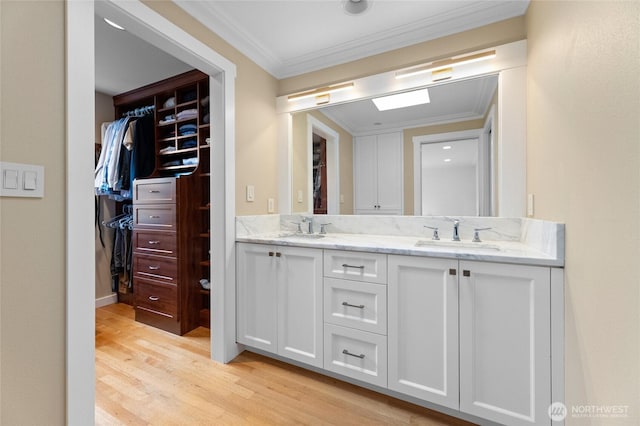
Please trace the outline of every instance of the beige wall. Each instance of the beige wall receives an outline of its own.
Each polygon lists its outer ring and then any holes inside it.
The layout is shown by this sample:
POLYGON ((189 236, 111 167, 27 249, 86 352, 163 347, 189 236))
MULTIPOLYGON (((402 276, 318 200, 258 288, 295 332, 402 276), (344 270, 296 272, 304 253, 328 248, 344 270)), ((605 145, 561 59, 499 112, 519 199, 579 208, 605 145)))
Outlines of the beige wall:
POLYGON ((0 136, 0 158, 4 161, 37 164, 45 167, 45 197, 40 199, 0 198, 0 290, 2 294, 0 310, 0 369, 2 373, 0 411, 0 423, 4 425, 63 425, 65 421, 65 148, 64 5, 63 1, 42 1, 16 2, 3 0, 0 4, 0 62, 2 66, 0 81, 2 124, 0 136))
MULTIPOLYGON (((110 265, 112 254, 114 231, 99 224, 95 230, 95 256, 96 272, 95 276, 96 292, 95 296, 97 300, 111 295, 111 279, 110 265), (106 247, 102 247, 99 236, 99 227, 101 227, 103 239, 106 247)), ((111 122, 114 118, 113 98, 109 95, 95 91, 95 122, 96 126, 95 137, 95 143, 101 143, 101 124, 104 122, 111 122)), ((113 217, 115 213, 115 202, 106 196, 99 197, 101 221, 107 220, 113 217)))
POLYGON ((634 425, 640 424, 640 262, 640 2, 561 2, 533 1, 527 14, 528 41, 527 136, 527 191, 536 195, 535 217, 566 223, 565 319, 566 400, 570 410, 572 405, 629 405, 629 417, 622 419, 566 419, 569 425, 597 424, 634 425))
POLYGON ((277 80, 212 32, 171 2, 165 1, 144 1, 148 6, 164 16, 235 64, 237 68, 236 95, 236 215, 267 214, 267 198, 274 198, 276 207, 278 203, 277 168, 277 133, 275 103, 277 80), (255 185, 255 202, 246 202, 245 191, 246 185, 255 185))

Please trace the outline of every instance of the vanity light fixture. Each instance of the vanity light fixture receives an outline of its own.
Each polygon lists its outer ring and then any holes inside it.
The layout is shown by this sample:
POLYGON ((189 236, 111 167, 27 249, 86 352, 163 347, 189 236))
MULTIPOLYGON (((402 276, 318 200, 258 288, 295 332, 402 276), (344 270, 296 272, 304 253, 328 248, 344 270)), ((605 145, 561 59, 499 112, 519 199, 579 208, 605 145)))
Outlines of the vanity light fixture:
POLYGON ((429 89, 425 88, 423 89, 415 90, 372 99, 372 100, 379 111, 401 108, 423 104, 429 103, 430 101, 428 90, 429 89))
POLYGON ((288 101, 293 101, 311 97, 316 97, 339 91, 346 90, 350 89, 354 87, 354 82, 344 83, 315 89, 294 94, 288 96, 288 101))
POLYGON ((496 51, 493 50, 483 52, 466 56, 456 58, 452 58, 407 68, 397 72, 394 78, 399 79, 430 72, 434 72, 452 67, 452 66, 472 63, 484 60, 492 59, 496 57, 496 51))
POLYGON ((125 28, 106 18, 103 18, 104 21, 109 25, 114 28, 121 30, 125 30, 125 28))

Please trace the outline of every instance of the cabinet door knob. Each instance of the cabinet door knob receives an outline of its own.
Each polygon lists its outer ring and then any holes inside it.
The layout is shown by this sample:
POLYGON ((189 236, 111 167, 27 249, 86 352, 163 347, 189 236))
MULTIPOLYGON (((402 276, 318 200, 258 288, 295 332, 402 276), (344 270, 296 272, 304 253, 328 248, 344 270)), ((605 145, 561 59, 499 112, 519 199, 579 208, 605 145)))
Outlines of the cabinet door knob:
POLYGON ((160 243, 160 241, 158 240, 152 240, 148 241, 148 244, 152 245, 156 245, 160 243))
POLYGON ((471 272, 468 270, 463 270, 463 276, 465 277, 469 277, 471 276, 471 272))
POLYGON ((148 266, 148 269, 151 270, 158 270, 161 268, 158 266, 148 266))
POLYGON ((279 258, 282 256, 282 253, 278 252, 276 252, 275 255, 278 259, 279 258))
POLYGON ((273 257, 275 253, 271 251, 269 251, 268 254, 268 256, 273 257))
POLYGON ((162 217, 158 215, 150 215, 149 218, 152 219, 156 219, 162 217))
POLYGON ((350 268, 363 269, 366 267, 363 265, 355 266, 357 265, 351 265, 344 263, 346 264, 342 264, 342 267, 346 268, 350 268))
POLYGON ((160 193, 160 191, 158 190, 149 190, 149 193, 160 193))
POLYGON ((152 301, 158 301, 159 299, 159 297, 155 296, 149 296, 148 299, 152 301))
POLYGON ((358 358, 363 359, 365 358, 365 354, 355 354, 350 352, 346 349, 345 348, 342 352, 343 354, 358 358))
POLYGON ((449 270, 449 274, 453 276, 457 275, 457 270, 452 268, 450 269, 449 270))

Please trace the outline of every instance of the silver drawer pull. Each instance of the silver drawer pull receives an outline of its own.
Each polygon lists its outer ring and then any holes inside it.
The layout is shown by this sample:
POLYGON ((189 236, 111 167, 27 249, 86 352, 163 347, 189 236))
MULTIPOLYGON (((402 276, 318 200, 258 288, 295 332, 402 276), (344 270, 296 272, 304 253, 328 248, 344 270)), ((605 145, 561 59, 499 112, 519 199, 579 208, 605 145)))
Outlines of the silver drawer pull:
POLYGON ((363 359, 365 358, 365 354, 359 354, 359 355, 351 353, 346 349, 345 348, 342 352, 343 354, 351 356, 358 358, 363 359))
POLYGON ((160 243, 160 241, 158 240, 152 240, 148 241, 148 244, 152 245, 156 245, 160 243))
POLYGON ((161 268, 158 266, 148 266, 148 269, 151 270, 158 270, 161 268))
POLYGON ((349 303, 345 301, 346 302, 342 302, 343 307, 344 306, 357 308, 362 309, 364 309, 365 305, 354 305, 349 303))
POLYGON ((149 296, 148 299, 152 301, 159 301, 159 297, 155 296, 149 296))
POLYGON ((351 265, 344 263, 346 264, 342 264, 342 267, 347 268, 354 268, 359 269, 363 269, 366 267, 363 265, 358 266, 352 265, 351 265))
POLYGON ((160 191, 158 190, 149 190, 149 193, 160 193, 160 191))
POLYGON ((152 219, 160 218, 162 216, 156 215, 150 215, 149 218, 152 219))

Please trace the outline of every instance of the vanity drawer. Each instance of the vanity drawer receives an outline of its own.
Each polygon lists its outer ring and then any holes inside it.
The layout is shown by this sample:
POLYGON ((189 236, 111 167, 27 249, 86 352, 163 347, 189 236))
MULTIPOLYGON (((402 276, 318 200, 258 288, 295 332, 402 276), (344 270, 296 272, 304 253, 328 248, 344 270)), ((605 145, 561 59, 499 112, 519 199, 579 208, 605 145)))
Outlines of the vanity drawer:
POLYGON ((177 283, 177 260, 174 258, 161 256, 134 254, 133 259, 133 267, 134 275, 138 277, 156 280, 167 283, 177 283))
POLYGON ((324 329, 324 368, 331 371, 359 380, 383 387, 387 387, 387 337, 381 335, 333 325, 325 324, 324 329))
POLYGON ((165 203, 176 203, 176 182, 175 178, 155 178, 153 179, 138 179, 134 181, 133 200, 134 204, 165 203))
POLYGON ((134 284, 135 304, 137 309, 161 315, 161 316, 171 318, 177 318, 178 307, 177 294, 177 286, 151 282, 141 279, 135 279, 134 284))
POLYGON ((384 284, 387 282, 387 254, 331 250, 324 250, 324 276, 329 277, 384 284))
POLYGON ((133 246, 135 251, 138 251, 167 256, 176 256, 177 246, 177 240, 175 232, 159 232, 137 230, 133 232, 133 246))
POLYGON ((176 226, 176 210, 175 205, 168 204, 166 205, 150 205, 134 206, 134 227, 143 227, 156 229, 175 230, 176 226))
POLYGON ((387 331, 387 286, 383 285, 330 278, 324 278, 324 322, 349 327, 385 335, 387 331))

